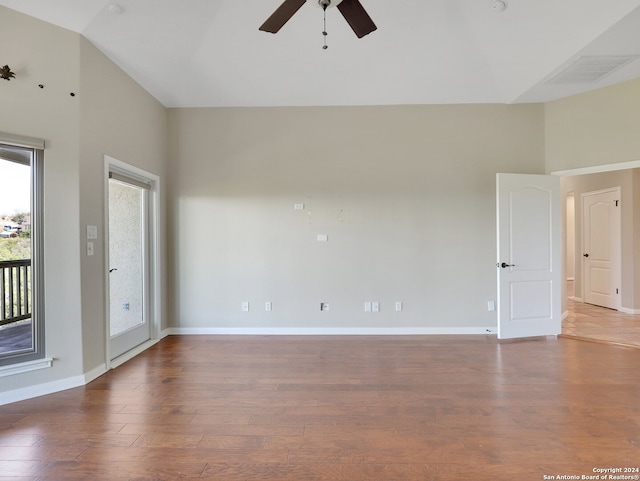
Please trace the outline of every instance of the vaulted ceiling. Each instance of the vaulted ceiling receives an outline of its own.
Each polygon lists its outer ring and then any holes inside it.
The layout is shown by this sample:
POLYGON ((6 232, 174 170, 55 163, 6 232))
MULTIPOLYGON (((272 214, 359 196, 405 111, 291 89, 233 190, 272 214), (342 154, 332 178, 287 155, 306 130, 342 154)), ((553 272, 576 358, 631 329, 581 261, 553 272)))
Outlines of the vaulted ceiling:
POLYGON ((507 8, 500 13, 492 0, 360 0, 379 29, 359 40, 336 8, 327 8, 327 49, 323 49, 323 13, 316 0, 309 0, 276 35, 257 30, 283 0, 61 0, 0 0, 0 4, 82 34, 167 107, 433 104, 454 103, 513 103, 546 101, 640 77, 640 0, 506 0, 507 8))

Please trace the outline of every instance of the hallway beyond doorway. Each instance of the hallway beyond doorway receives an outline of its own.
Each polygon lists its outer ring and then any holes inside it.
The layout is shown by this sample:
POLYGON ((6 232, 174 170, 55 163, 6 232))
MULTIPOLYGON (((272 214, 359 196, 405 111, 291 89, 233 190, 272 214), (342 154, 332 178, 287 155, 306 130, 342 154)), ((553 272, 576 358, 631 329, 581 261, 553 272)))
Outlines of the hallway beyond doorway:
POLYGON ((578 338, 592 341, 634 346, 640 348, 640 315, 626 314, 622 312, 572 300, 573 294, 573 282, 568 280, 567 285, 568 305, 568 315, 562 322, 562 335, 567 337, 578 338))

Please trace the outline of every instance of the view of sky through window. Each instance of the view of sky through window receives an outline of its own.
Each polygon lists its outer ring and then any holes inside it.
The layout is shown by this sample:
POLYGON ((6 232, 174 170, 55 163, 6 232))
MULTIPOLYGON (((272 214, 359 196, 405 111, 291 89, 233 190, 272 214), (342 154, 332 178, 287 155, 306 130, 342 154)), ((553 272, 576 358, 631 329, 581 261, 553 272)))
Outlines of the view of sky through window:
POLYGON ((0 158, 0 216, 10 216, 19 213, 26 213, 30 212, 30 168, 29 166, 6 160, 0 158))

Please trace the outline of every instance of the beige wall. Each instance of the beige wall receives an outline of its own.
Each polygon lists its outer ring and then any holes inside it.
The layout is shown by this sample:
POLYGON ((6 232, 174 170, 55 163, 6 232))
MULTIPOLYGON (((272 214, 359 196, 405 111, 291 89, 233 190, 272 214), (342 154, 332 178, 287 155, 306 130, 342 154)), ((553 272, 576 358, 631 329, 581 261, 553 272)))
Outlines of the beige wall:
MULTIPOLYGON (((0 393, 47 383, 74 383, 83 381, 84 374, 105 367, 105 328, 104 203, 104 154, 110 155, 160 176, 163 184, 166 174, 166 109, 79 35, 0 6, 0 43, 2 47, 2 60, 16 72, 16 79, 0 84, 0 132, 45 139, 45 252, 46 298, 45 303, 46 355, 55 359, 52 368, 1 378, 0 393), (86 228, 87 224, 99 226, 99 236, 94 257, 86 257, 86 228)), ((161 204, 161 222, 165 209, 161 204)))
MULTIPOLYGON (((81 40, 81 71, 80 78, 82 90, 80 152, 80 230, 82 247, 86 241, 86 225, 96 225, 99 229, 99 241, 95 243, 95 256, 87 257, 82 248, 82 304, 84 345, 92 347, 84 351, 85 372, 105 362, 105 316, 107 300, 105 294, 105 248, 104 241, 105 219, 105 198, 104 155, 109 156, 159 176, 161 193, 165 191, 167 150, 167 112, 164 107, 86 40, 81 40)), ((161 228, 161 237, 164 238, 165 196, 160 198, 161 228)), ((162 264, 166 265, 166 253, 163 247, 160 253, 162 264)), ((161 295, 163 302, 166 296, 162 290, 161 295)))
POLYGON ((312 108, 179 109, 170 111, 170 129, 174 136, 170 156, 174 159, 172 181, 173 270, 173 326, 199 328, 476 328, 496 326, 495 312, 487 312, 487 301, 496 299, 495 172, 544 173, 543 108, 539 105, 463 105, 439 106, 312 108), (364 313, 364 301, 380 301, 381 313, 364 313), (241 313, 241 301, 251 302, 251 312, 241 313), (320 313, 319 302, 329 302, 331 311, 320 313), (404 302, 404 312, 394 312, 395 300, 404 302), (329 242, 317 242, 318 234, 328 234, 329 242), (273 312, 265 312, 264 302, 273 302, 273 312), (304 211, 294 211, 294 203, 304 203, 304 211))
POLYGON ((547 172, 551 172, 616 163, 640 160, 640 136, 637 129, 640 124, 640 79, 593 91, 545 104, 545 124, 546 160, 547 172))
POLYGON ((79 93, 79 57, 80 41, 79 36, 0 6, 0 44, 2 48, 2 62, 8 64, 16 74, 16 78, 8 82, 3 80, 0 86, 0 130, 7 133, 44 139, 46 144, 44 186, 45 222, 45 283, 46 355, 56 359, 52 368, 1 378, 0 392, 81 375, 83 371, 82 354, 81 291, 79 229, 79 109, 80 96, 71 97, 70 92, 79 93), (40 89, 37 84, 43 84, 46 88, 40 89))

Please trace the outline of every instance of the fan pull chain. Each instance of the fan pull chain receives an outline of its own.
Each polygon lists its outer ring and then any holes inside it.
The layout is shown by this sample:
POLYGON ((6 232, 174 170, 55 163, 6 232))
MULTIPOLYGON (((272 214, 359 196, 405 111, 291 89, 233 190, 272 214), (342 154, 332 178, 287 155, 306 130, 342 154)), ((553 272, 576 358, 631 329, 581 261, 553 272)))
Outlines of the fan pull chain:
POLYGON ((328 35, 326 27, 326 5, 324 8, 324 28, 322 33, 324 38, 324 44, 322 48, 326 50, 328 48, 327 41, 327 37, 328 35))

